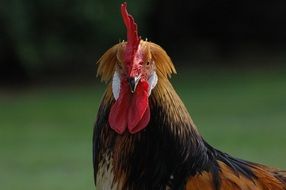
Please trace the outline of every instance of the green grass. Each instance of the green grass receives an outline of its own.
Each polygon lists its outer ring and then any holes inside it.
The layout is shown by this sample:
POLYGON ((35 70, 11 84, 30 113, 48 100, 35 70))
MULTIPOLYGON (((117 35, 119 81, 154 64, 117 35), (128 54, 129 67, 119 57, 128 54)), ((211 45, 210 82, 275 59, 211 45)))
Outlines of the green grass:
MULTIPOLYGON (((91 152, 91 146, 92 130, 99 102, 105 86, 96 84, 77 87, 33 88, 11 92, 0 91, 0 184, 2 190, 31 190, 35 189, 48 190, 63 190, 94 189, 93 184, 91 152)), ((284 72, 260 72, 235 73, 229 74, 221 72, 202 73, 198 72, 180 72, 174 79, 175 87, 187 106, 199 130, 209 143, 224 151, 241 158, 282 168, 286 168, 286 76, 284 72)))

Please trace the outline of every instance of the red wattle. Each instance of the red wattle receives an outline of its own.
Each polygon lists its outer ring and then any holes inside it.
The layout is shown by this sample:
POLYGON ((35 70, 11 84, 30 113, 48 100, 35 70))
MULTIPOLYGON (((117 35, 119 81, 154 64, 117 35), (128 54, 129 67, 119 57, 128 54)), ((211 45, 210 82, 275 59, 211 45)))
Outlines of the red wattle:
MULTIPOLYGON (((147 117, 143 117, 147 109, 148 106, 149 108, 148 99, 148 84, 145 80, 144 82, 140 82, 137 86, 136 90, 132 96, 131 101, 131 103, 129 107, 128 116, 128 126, 129 132, 134 131, 134 128, 138 128, 137 125, 141 122, 142 118, 149 118, 147 117)), ((144 126, 140 125, 140 129, 143 129, 149 123, 145 121, 146 125, 144 126)))
POLYGON ((124 133, 127 128, 129 132, 133 134, 138 132, 143 129, 148 125, 150 118, 150 111, 148 101, 148 83, 145 81, 140 81, 133 95, 130 91, 130 88, 127 82, 122 82, 119 97, 112 106, 110 112, 109 117, 109 121, 110 127, 120 134, 124 133))
POLYGON ((122 134, 126 129, 127 124, 127 120, 125 119, 128 113, 128 110, 130 98, 128 95, 127 91, 120 90, 120 95, 119 97, 112 106, 109 115, 109 121, 110 127, 116 131, 117 133, 122 134))
POLYGON ((129 132, 132 134, 134 134, 140 131, 145 128, 148 124, 150 120, 150 110, 149 106, 148 106, 142 118, 136 126, 132 128, 128 126, 129 132))

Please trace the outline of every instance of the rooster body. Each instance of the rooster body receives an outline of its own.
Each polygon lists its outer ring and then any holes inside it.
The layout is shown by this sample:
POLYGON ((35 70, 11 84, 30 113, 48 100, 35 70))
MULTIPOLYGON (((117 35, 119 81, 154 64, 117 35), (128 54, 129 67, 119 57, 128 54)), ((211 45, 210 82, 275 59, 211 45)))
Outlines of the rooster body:
POLYGON ((167 77, 176 72, 170 58, 161 47, 151 42, 141 40, 137 37, 137 26, 131 16, 127 12, 125 3, 121 8, 122 14, 128 33, 126 42, 122 42, 109 49, 98 61, 99 66, 98 73, 104 81, 110 81, 99 108, 93 136, 93 157, 95 180, 97 190, 163 190, 167 189, 182 190, 229 190, 286 190, 286 172, 274 169, 258 164, 235 158, 212 147, 204 140, 198 132, 186 108, 170 83, 167 77))

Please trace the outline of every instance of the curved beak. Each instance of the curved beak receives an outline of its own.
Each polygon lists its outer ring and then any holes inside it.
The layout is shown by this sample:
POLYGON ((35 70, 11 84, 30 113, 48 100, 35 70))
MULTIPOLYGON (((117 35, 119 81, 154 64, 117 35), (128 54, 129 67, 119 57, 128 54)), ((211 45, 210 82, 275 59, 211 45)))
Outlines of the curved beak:
POLYGON ((139 75, 140 76, 133 77, 129 77, 127 80, 130 86, 131 92, 132 93, 134 93, 138 84, 138 83, 140 80, 141 76, 139 75))

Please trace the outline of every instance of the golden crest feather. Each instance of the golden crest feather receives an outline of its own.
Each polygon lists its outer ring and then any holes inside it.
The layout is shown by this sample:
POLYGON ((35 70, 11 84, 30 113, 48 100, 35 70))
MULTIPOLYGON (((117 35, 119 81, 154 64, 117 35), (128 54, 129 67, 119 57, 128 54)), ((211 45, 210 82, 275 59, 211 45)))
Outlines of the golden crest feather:
MULTIPOLYGON (((123 51, 126 46, 126 42, 122 42, 115 45, 106 51, 98 61, 97 63, 98 65, 97 76, 100 76, 102 81, 106 82, 110 81, 114 73, 116 64, 122 64, 122 59, 121 59, 123 51)), ((175 68, 170 58, 163 48, 158 45, 154 43, 141 40, 139 45, 146 46, 145 50, 147 55, 151 53, 151 58, 155 63, 158 77, 160 78, 165 77, 171 77, 171 74, 176 72, 175 68)))

